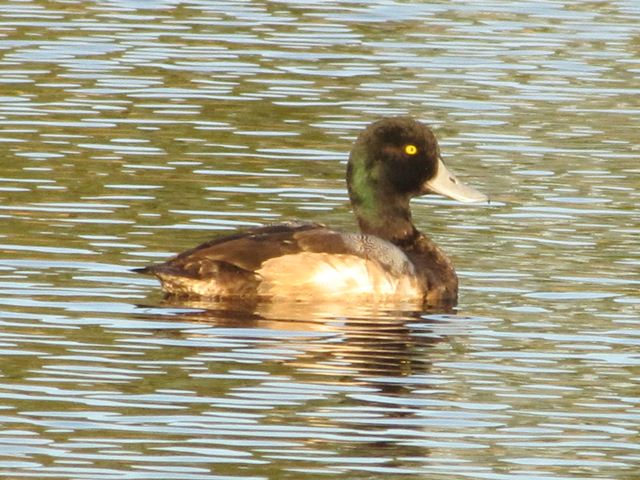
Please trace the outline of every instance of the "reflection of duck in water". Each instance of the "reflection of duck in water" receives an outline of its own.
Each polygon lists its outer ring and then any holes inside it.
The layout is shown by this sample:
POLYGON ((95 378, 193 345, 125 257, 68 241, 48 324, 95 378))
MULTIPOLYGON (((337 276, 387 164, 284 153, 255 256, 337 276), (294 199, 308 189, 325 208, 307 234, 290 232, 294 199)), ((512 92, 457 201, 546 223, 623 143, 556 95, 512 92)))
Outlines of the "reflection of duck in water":
MULTIPOLYGON (((337 314, 337 304, 302 302, 259 302, 255 305, 211 300, 198 300, 169 297, 162 304, 169 312, 173 307, 177 308, 172 318, 192 325, 184 334, 201 338, 217 338, 221 336, 242 342, 248 339, 256 340, 260 351, 268 351, 271 344, 282 361, 283 352, 288 352, 287 367, 302 368, 309 375, 324 377, 341 376, 340 383, 364 385, 369 382, 356 378, 363 376, 390 376, 394 380, 387 385, 382 377, 376 381, 384 391, 390 393, 405 386, 399 378, 426 372, 431 368, 431 357, 425 351, 443 341, 448 341, 449 321, 438 313, 433 321, 424 310, 398 309, 396 305, 356 305, 347 303, 341 312, 337 314), (201 324, 203 329, 193 328, 193 324, 201 324)), ((251 347, 246 345, 245 353, 251 353, 251 347)))
POLYGON ((429 193, 439 193, 461 201, 481 201, 487 198, 475 190, 458 182, 443 164, 435 136, 428 127, 410 118, 402 117, 383 119, 374 123, 361 133, 350 154, 347 172, 347 181, 351 202, 362 233, 342 233, 320 224, 293 222, 257 228, 233 235, 214 239, 179 255, 162 264, 136 270, 157 276, 167 294, 188 297, 324 298, 367 297, 379 299, 418 299, 432 305, 456 303, 458 280, 451 261, 437 245, 415 228, 412 222, 409 204, 411 197, 429 193))
MULTIPOLYGON (((330 311, 324 319, 315 308, 316 317, 301 314, 299 318, 281 318, 255 313, 249 305, 247 311, 236 303, 168 297, 162 304, 168 309, 158 320, 166 323, 173 302, 178 330, 159 330, 158 337, 166 336, 173 352, 185 352, 186 366, 171 375, 171 388, 184 384, 206 397, 216 396, 215 406, 223 409, 228 405, 233 419, 246 413, 251 416, 248 423, 222 427, 231 436, 276 433, 279 439, 288 443, 282 454, 296 456, 310 468, 317 467, 311 457, 330 436, 334 438, 342 455, 360 459, 372 458, 383 459, 376 466, 398 467, 398 457, 426 458, 431 451, 421 444, 423 425, 428 425, 431 418, 458 421, 448 410, 427 406, 443 393, 441 373, 432 371, 432 359, 442 359, 442 351, 433 351, 441 341, 446 353, 451 325, 447 318, 439 315, 432 317, 422 311, 386 311, 375 306, 355 305, 350 315, 336 318, 330 311), (184 311, 185 307, 204 310, 184 311)), ((151 381, 161 384, 156 388, 166 388, 166 376, 156 376, 151 381)), ((263 454, 258 450, 255 457, 263 458, 263 454)), ((261 302, 261 308, 272 302, 261 302)), ((324 447, 333 447, 330 440, 324 447)))

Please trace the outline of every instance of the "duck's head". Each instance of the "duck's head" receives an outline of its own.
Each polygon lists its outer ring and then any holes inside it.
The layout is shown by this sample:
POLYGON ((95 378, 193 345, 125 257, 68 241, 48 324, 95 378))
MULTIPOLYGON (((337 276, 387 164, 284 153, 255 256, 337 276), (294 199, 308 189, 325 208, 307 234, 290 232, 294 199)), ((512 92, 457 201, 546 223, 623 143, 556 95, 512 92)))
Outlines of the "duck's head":
POLYGON ((350 197, 361 227, 365 232, 379 235, 391 240, 403 238, 413 233, 408 201, 413 197, 431 193, 440 194, 462 202, 472 202, 487 201, 487 196, 459 182, 443 163, 437 141, 432 131, 425 125, 409 117, 382 118, 369 126, 360 134, 350 154, 347 172, 347 180, 350 197))

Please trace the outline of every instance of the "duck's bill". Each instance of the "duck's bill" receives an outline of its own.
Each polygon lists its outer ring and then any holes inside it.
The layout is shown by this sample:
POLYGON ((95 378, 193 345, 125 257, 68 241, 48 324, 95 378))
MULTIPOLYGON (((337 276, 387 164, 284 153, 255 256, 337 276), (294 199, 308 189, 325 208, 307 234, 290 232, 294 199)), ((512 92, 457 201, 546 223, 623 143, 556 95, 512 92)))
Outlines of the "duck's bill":
POLYGON ((424 184, 424 191, 427 193, 435 193, 443 195, 455 200, 463 202, 487 202, 489 198, 477 190, 462 183, 447 169, 441 159, 439 158, 436 175, 424 184))

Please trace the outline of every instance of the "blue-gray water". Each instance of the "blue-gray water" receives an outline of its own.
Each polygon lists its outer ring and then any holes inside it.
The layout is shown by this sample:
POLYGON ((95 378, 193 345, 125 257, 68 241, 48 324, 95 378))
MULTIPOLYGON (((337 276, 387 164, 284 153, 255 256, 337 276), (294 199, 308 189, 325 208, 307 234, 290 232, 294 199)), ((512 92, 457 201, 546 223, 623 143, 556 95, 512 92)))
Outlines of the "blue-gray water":
POLYGON ((398 478, 520 480, 636 479, 640 469, 640 195, 638 134, 640 123, 640 6, 637 1, 448 2, 374 1, 8 1, 0 6, 0 478, 221 480, 225 479, 398 478), (348 230, 354 228, 343 179, 347 151, 360 129, 374 118, 409 113, 434 126, 447 164, 464 180, 492 196, 491 206, 460 205, 434 196, 413 203, 415 222, 453 256, 461 278, 461 300, 455 312, 443 313, 349 305, 263 305, 255 309, 164 303, 155 280, 131 274, 128 269, 161 260, 223 232, 290 218, 319 221, 348 230))

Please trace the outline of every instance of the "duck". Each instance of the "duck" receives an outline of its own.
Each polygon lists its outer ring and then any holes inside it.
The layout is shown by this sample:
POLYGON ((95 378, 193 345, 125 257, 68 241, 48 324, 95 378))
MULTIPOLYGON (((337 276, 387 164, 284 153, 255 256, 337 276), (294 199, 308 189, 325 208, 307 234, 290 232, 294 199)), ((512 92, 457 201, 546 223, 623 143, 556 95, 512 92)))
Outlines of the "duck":
POLYGON ((439 194, 461 202, 487 202, 488 197, 457 179, 444 164, 435 134, 427 125, 411 117, 383 117, 364 128, 353 145, 347 162, 346 179, 351 206, 360 231, 346 232, 318 223, 295 220, 262 226, 215 238, 171 258, 166 262, 135 269, 138 273, 155 275, 167 296, 211 299, 248 298, 273 299, 277 298, 298 299, 330 298, 337 299, 417 299, 428 305, 456 304, 458 296, 458 278, 451 259, 433 240, 416 228, 412 220, 410 199, 427 194, 439 194))

